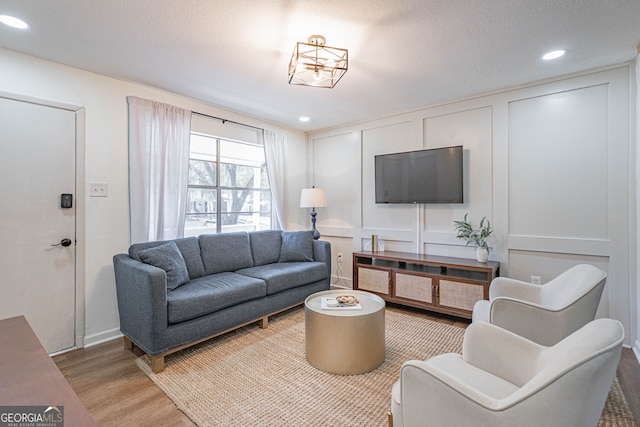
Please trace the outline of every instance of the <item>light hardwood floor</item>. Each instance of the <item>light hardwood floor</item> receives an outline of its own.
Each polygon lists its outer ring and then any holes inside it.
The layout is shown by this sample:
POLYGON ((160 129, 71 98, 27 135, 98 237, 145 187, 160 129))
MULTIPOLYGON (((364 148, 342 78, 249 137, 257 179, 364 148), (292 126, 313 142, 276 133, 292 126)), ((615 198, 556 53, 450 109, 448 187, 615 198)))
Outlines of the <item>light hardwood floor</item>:
MULTIPOLYGON (((55 362, 90 413, 98 425, 105 427, 112 426, 190 426, 194 425, 135 364, 135 354, 124 349, 123 340, 119 339, 92 347, 73 351, 53 357, 55 362)), ((618 376, 625 395, 636 420, 640 420, 640 367, 631 349, 624 349, 618 371, 618 376)), ((435 321, 466 327, 468 323, 461 319, 388 305, 388 310, 410 310, 416 314, 435 321)))

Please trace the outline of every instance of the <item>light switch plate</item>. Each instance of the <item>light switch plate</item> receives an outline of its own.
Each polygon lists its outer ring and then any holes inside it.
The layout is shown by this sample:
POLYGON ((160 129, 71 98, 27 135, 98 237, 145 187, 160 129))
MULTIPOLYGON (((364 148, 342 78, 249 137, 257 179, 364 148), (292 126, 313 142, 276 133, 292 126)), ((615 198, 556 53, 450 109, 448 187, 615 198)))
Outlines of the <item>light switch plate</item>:
POLYGON ((90 197, 107 197, 108 195, 108 183, 92 182, 90 184, 90 197))

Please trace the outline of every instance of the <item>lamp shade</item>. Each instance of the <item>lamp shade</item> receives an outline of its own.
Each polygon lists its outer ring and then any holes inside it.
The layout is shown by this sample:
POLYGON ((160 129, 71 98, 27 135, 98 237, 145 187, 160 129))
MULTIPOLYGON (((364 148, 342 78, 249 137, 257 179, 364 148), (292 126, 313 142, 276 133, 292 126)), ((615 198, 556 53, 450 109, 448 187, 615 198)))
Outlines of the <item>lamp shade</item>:
POLYGON ((318 188, 308 188, 306 189, 302 189, 301 194, 300 203, 300 207, 304 208, 327 207, 327 202, 326 193, 324 189, 318 188))

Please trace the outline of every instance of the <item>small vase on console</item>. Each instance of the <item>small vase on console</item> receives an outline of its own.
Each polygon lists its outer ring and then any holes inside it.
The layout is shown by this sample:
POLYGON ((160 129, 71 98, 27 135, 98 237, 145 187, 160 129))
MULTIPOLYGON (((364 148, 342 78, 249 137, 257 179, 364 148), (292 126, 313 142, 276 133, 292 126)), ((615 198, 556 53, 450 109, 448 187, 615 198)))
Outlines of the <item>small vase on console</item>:
POLYGON ((476 260, 479 262, 487 262, 488 258, 489 251, 488 248, 479 246, 477 247, 476 248, 476 260))

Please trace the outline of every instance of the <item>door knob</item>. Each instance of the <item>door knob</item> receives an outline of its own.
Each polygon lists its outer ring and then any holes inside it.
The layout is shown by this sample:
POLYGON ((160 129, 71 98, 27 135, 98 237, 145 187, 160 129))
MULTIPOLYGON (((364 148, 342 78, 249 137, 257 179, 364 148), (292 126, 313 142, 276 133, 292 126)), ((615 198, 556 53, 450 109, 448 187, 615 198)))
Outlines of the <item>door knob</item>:
POLYGON ((60 246, 67 247, 71 245, 72 243, 73 242, 69 239, 67 238, 63 238, 59 243, 51 245, 52 246, 60 246))

